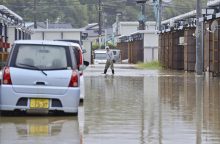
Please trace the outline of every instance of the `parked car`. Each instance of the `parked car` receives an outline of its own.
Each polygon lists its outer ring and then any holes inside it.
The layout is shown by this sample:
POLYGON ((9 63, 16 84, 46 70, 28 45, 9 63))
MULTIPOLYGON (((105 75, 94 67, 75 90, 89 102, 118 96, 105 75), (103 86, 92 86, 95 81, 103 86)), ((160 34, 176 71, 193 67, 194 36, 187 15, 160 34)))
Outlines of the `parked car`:
MULTIPOLYGON (((94 64, 105 64, 106 62, 106 50, 102 49, 98 49, 94 51, 94 56, 93 58, 94 64)), ((116 63, 121 63, 121 54, 120 50, 116 49, 111 49, 112 52, 113 50, 114 59, 116 63)))
POLYGON ((85 94, 85 86, 84 82, 83 69, 80 70, 80 66, 84 65, 87 66, 89 65, 89 62, 85 61, 84 62, 83 53, 86 53, 86 50, 83 50, 81 41, 77 40, 61 39, 57 40, 54 41, 62 41, 67 42, 74 43, 75 47, 74 48, 75 55, 76 53, 77 63, 78 69, 80 73, 80 101, 82 102, 84 100, 85 94))
POLYGON ((8 111, 14 111, 16 110, 29 112, 31 113, 40 112, 44 113, 60 111, 77 115, 80 98, 80 74, 78 68, 76 54, 74 50, 75 45, 73 43, 53 41, 24 40, 23 40, 15 42, 11 50, 9 58, 6 65, 3 70, 2 77, 1 91, 0 100, 0 109, 2 113, 8 111))

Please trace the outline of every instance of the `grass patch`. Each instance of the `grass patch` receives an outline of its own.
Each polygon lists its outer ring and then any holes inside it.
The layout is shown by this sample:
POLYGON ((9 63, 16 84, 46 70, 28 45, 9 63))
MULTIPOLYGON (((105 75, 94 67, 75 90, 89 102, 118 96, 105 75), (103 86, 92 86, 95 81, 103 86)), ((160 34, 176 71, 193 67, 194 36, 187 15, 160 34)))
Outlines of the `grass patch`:
POLYGON ((162 67, 158 61, 151 61, 153 62, 141 63, 136 64, 136 67, 142 69, 161 69, 162 67))

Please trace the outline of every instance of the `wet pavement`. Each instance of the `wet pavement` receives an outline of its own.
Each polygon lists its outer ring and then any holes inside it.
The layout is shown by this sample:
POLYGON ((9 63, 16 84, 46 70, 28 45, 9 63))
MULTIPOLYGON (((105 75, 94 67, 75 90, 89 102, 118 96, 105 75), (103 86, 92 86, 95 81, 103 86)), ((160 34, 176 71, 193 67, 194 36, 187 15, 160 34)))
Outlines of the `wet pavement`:
POLYGON ((129 65, 115 65, 115 76, 111 76, 110 69, 107 76, 101 74, 105 65, 92 65, 84 72, 86 93, 84 103, 79 109, 79 118, 70 116, 46 116, 40 117, 36 116, 10 117, 0 117, 0 144, 30 144, 28 143, 45 144, 56 143, 65 144, 160 144, 220 144, 220 78, 214 78, 207 75, 204 77, 199 77, 194 74, 181 71, 149 70, 140 70, 134 69, 129 65))

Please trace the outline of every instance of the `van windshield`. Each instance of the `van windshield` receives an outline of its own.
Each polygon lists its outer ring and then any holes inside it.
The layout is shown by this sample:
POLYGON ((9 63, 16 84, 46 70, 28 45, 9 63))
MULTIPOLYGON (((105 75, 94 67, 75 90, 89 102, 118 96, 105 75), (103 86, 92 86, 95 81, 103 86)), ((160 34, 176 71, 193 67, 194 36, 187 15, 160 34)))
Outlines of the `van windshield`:
POLYGON ((31 69, 34 69, 34 67, 40 69, 44 70, 57 69, 66 69, 68 66, 66 50, 66 48, 62 46, 40 45, 19 45, 18 48, 17 55, 15 61, 15 66, 20 67, 31 69))
POLYGON ((106 54, 104 53, 95 53, 95 59, 99 59, 102 60, 106 59, 106 54))

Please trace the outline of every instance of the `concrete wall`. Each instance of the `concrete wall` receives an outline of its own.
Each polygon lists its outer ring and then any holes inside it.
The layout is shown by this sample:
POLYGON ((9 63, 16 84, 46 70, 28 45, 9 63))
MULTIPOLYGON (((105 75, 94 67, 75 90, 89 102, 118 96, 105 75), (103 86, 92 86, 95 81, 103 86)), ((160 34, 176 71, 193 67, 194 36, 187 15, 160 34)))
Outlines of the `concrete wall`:
POLYGON ((47 40, 51 40, 62 39, 61 34, 63 32, 43 32, 42 35, 43 33, 42 37, 44 37, 41 39, 47 40))
POLYGON ((119 34, 122 35, 126 35, 126 36, 131 34, 132 33, 136 32, 138 29, 137 30, 138 24, 136 26, 135 22, 134 24, 129 24, 121 23, 119 26, 119 34))
MULTIPOLYGON (((126 22, 119 22, 118 27, 118 31, 119 35, 123 35, 128 36, 133 33, 137 31, 138 29, 139 23, 135 21, 130 21, 126 22)), ((155 30, 156 26, 156 22, 152 21, 148 21, 144 24, 146 25, 146 30, 155 30)), ((116 33, 117 26, 115 22, 112 26, 113 26, 113 33, 116 33)))
POLYGON ((144 31, 144 47, 158 47, 158 34, 154 33, 156 32, 149 31, 151 32, 146 31, 145 33, 144 31))
POLYGON ((31 35, 31 39, 34 40, 42 40, 43 38, 43 33, 41 32, 33 32, 35 33, 31 35))
POLYGON ((38 30, 34 30, 34 34, 31 35, 31 39, 34 40, 47 40, 64 39, 68 39, 81 40, 81 30, 79 29, 80 30, 70 29, 36 29, 38 30))
POLYGON ((145 46, 144 51, 144 62, 146 62, 157 61, 158 59, 158 48, 154 47, 146 48, 145 46))
POLYGON ((92 44, 90 40, 83 40, 83 49, 86 49, 86 53, 83 54, 84 58, 84 60, 89 62, 91 65, 91 58, 92 52, 91 47, 92 49, 92 44))
MULTIPOLYGON (((9 26, 8 29, 8 41, 10 44, 10 46, 14 43, 15 39, 15 26, 9 26)), ((8 53, 11 49, 10 47, 8 50, 8 53)))
POLYGON ((158 35, 154 32, 156 31, 145 31, 144 34, 144 62, 157 61, 158 59, 158 35))
MULTIPOLYGON (((120 41, 118 40, 120 36, 128 36, 132 34, 133 33, 137 32, 138 30, 139 23, 136 21, 128 21, 126 22, 119 22, 118 27, 118 34, 119 34, 117 37, 116 35, 114 40, 116 45, 117 41, 118 42, 120 41)), ((152 21, 148 21, 144 24, 146 25, 146 30, 155 31, 156 27, 156 22, 152 21)), ((117 26, 115 22, 112 26, 113 28, 113 33, 116 34, 116 32, 117 26)))

